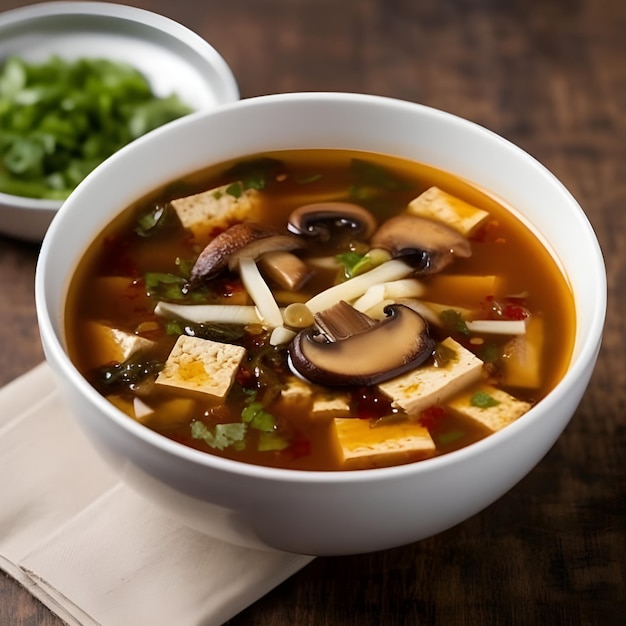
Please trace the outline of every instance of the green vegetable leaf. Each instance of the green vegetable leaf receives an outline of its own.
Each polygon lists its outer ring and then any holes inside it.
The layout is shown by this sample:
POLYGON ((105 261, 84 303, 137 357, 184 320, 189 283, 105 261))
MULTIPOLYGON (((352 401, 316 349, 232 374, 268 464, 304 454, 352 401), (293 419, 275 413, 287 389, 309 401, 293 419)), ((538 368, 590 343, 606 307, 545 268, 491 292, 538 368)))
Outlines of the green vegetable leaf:
POLYGON ((154 297, 163 300, 184 300, 188 292, 188 284, 186 278, 169 273, 149 272, 145 274, 145 284, 146 294, 150 297, 154 297))
POLYGON ((95 377, 98 383, 110 389, 121 390, 137 384, 161 370, 163 366, 162 362, 152 359, 140 361, 130 359, 122 363, 117 363, 101 367, 95 370, 95 377))
POLYGON ((434 358, 434 365, 437 367, 445 367, 458 359, 457 353, 453 350, 442 343, 438 343, 435 348, 433 356, 434 358))
POLYGON ((243 410, 241 416, 242 421, 249 424, 251 428, 266 432, 272 432, 276 426, 276 419, 272 414, 265 410, 263 404, 257 401, 252 401, 243 410))
POLYGON ((462 316, 457 310, 451 309, 447 309, 440 312, 439 317, 444 327, 450 331, 459 333, 465 335, 469 335, 470 333, 465 321, 462 316))
POLYGON ((202 421, 194 421, 191 425, 191 438, 203 440, 206 444, 215 449, 222 450, 238 442, 242 442, 246 436, 247 428, 246 424, 240 423, 217 424, 212 432, 202 421))
POLYGON ((390 191, 402 190, 408 188, 408 182, 396 177, 383 167, 377 164, 361 159, 351 159, 350 168, 356 188, 366 188, 368 187, 390 191))
POLYGON ((239 162, 227 171, 227 175, 232 178, 236 178, 242 182, 243 190, 252 189, 260 190, 264 189, 269 178, 276 176, 282 165, 281 161, 266 156, 261 158, 239 162))
POLYGON ((106 158, 134 139, 159 126, 191 112, 190 108, 175 96, 157 97, 146 78, 129 64, 102 59, 81 58, 69 61, 54 55, 42 63, 27 63, 24 59, 14 56, 7 59, 0 68, 0 191, 11 194, 39 198, 64 199, 81 180, 106 158))
POLYGON ((258 450, 263 452, 266 451, 279 451, 288 448, 290 444, 289 440, 275 432, 259 432, 258 446, 258 450))
POLYGON ((156 232, 161 227, 165 221, 167 216, 167 209, 166 205, 157 205, 138 217, 135 232, 140 236, 145 238, 150 236, 156 232))
POLYGON ((470 401, 470 405, 480 408, 488 408, 496 406, 501 403, 483 390, 479 390, 472 395, 470 401))
POLYGON ((243 193, 242 185, 238 181, 229 185, 226 189, 226 193, 236 198, 240 198, 243 193))
POLYGON ((338 263, 342 265, 345 278, 351 278, 355 275, 355 270, 363 260, 366 254, 360 254, 356 252, 350 251, 349 252, 338 254, 335 258, 338 263))
POLYGON ((438 434, 434 436, 437 445, 447 445, 452 444, 458 441, 464 437, 465 433, 458 430, 454 430, 443 433, 438 434))

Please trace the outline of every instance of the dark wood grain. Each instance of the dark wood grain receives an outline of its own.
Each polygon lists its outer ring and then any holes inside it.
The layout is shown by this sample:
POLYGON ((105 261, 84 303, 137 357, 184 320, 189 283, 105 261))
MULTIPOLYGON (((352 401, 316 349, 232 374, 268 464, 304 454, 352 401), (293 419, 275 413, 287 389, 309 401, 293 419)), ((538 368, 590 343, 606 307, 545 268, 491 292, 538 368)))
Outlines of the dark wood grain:
MULTIPOLYGON (((230 621, 230 626, 385 625, 526 625, 609 626, 626 623, 626 529, 626 357, 626 56, 626 5, 623 0, 343 0, 216 0, 204 4, 195 0, 145 0, 132 3, 178 20, 210 41, 229 63, 238 80, 242 97, 286 91, 332 90, 380 94, 428 104, 476 121, 520 145, 555 173, 584 207, 603 247, 608 271, 609 305, 604 345, 591 384, 572 422, 553 449, 522 482, 486 510, 449 531, 413 545, 373 554, 317 560, 230 621)), ((34 310, 33 281, 38 247, 0 237, 0 383, 5 383, 42 360, 34 310)), ((61 622, 10 579, 0 576, 0 624, 56 626, 61 622)), ((31 3, 1 0, 1 10, 31 3)))

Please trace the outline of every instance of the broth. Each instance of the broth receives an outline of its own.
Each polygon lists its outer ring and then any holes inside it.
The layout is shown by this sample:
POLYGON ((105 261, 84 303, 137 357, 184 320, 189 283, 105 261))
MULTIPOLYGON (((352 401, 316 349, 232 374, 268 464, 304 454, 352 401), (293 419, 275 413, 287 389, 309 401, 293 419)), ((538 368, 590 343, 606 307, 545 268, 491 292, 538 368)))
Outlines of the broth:
POLYGON ((563 376, 571 356, 575 325, 573 297, 558 264, 532 231, 506 207, 466 181, 428 166, 376 154, 329 150, 273 152, 213 167, 161 188, 125 210, 88 249, 70 284, 65 320, 69 356, 92 385, 133 419, 177 442, 210 453, 254 464, 304 470, 364 469, 417 461, 464 447, 509 424, 544 397, 563 376), (237 252, 210 269, 208 246, 241 224, 262 226, 264 240, 271 229, 287 242, 278 254, 237 252), (408 213, 428 226, 448 215, 443 236, 461 237, 451 257, 450 244, 424 252, 424 246, 391 250, 404 235, 402 227, 384 244, 380 226, 408 213), (364 235, 350 217, 315 213, 315 225, 286 228, 297 207, 332 202, 348 212, 356 203, 374 217, 373 235, 364 235), (392 277, 348 297, 341 296, 311 318, 318 293, 387 271, 392 277), (212 218, 193 223, 198 204, 212 207, 212 218), (393 335, 401 325, 418 328, 425 321, 427 330, 405 336, 393 335), (464 234, 449 213, 476 221, 464 234), (308 274, 295 288, 291 262, 308 274), (219 321, 190 319, 209 310, 219 321), (263 286, 271 288, 271 298, 259 301, 263 286), (448 213, 423 214, 443 204, 448 213), (274 262, 289 276, 276 276, 274 262), (320 224, 327 234, 311 234, 320 224), (268 322, 278 309, 278 322, 268 322), (207 392, 207 376, 215 382, 207 392))

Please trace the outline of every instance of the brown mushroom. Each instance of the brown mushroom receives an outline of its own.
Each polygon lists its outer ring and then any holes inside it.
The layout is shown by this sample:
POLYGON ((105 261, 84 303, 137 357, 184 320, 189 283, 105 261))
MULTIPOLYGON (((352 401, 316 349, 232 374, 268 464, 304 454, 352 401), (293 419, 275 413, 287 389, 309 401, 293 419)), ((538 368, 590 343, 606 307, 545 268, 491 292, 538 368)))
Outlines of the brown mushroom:
POLYGON ((260 271, 268 278, 281 287, 288 290, 295 291, 299 290, 313 275, 313 270, 297 256, 286 250, 273 250, 263 254, 258 261, 260 271))
POLYGON ((383 223, 374 234, 371 241, 372 248, 386 250, 395 258, 400 257, 409 264, 413 265, 420 274, 430 274, 438 272, 451 263, 455 257, 471 257, 471 246, 469 241, 460 233, 442 222, 407 214, 403 214, 392 218, 383 223))
POLYGON ((377 223, 372 214, 364 208, 356 204, 345 202, 321 202, 302 206, 292 212, 289 218, 288 229, 295 234, 314 237, 324 242, 329 241, 335 231, 342 229, 350 229, 351 234, 367 240, 376 229, 377 223))
POLYGON ((373 385, 394 377, 417 367, 432 355, 435 341, 429 336, 427 324, 421 316, 408 307, 394 304, 385 307, 386 318, 377 322, 342 301, 321 314, 316 314, 316 325, 298 333, 290 345, 289 357, 292 368, 303 377, 314 383, 330 386, 373 385))
POLYGON ((301 242, 291 234, 272 231, 252 223, 238 223, 230 227, 215 237, 204 249, 198 257, 191 271, 190 280, 194 282, 211 277, 227 267, 233 271, 241 258, 257 259, 266 252, 280 250, 292 250, 302 246, 301 242))

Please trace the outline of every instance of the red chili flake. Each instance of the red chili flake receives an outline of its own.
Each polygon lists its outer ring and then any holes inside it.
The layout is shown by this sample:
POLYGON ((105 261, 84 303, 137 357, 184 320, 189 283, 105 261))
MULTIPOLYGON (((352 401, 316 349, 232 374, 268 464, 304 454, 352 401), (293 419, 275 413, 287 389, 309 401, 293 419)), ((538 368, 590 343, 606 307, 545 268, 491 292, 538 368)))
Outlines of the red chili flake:
POLYGON ((518 305, 508 304, 503 307, 503 315, 506 319, 513 320, 523 320, 528 317, 528 313, 524 307, 518 305))
POLYGON ((426 409, 420 413, 419 420, 422 425, 427 428, 431 428, 435 426, 438 421, 445 416, 445 408, 435 405, 426 409))
POLYGON ((242 365, 238 370, 235 377, 236 382, 240 385, 245 388, 250 388, 255 386, 255 380, 254 371, 242 365))
POLYGON ((223 294, 227 296, 243 289, 242 283, 237 282, 225 281, 222 288, 223 294))

